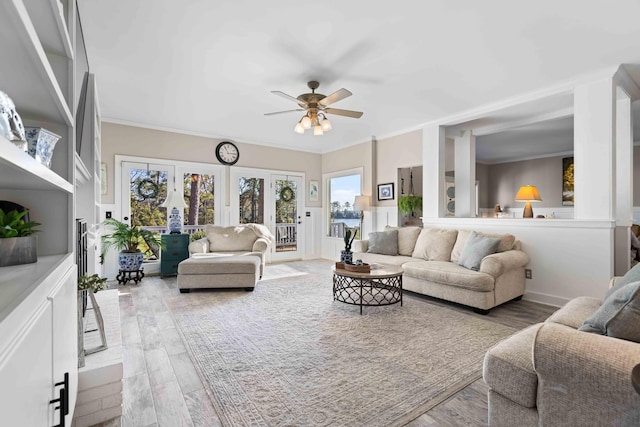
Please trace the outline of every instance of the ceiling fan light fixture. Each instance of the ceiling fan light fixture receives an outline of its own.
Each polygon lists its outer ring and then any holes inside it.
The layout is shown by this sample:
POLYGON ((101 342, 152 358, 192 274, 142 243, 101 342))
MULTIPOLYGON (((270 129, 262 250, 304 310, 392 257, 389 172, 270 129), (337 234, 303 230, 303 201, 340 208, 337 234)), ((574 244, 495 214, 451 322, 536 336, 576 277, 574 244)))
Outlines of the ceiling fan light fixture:
POLYGON ((316 126, 314 126, 314 128, 313 132, 314 136, 322 136, 324 132, 323 131, 322 127, 320 124, 316 124, 316 126))
POLYGON ((312 124, 310 117, 307 115, 305 115, 301 120, 300 124, 301 123, 304 129, 310 129, 312 124))
POLYGON ((295 132, 299 134, 304 134, 305 129, 304 128, 300 120, 296 125, 294 129, 295 132))
POLYGON ((323 119, 321 125, 324 132, 332 130, 332 125, 328 118, 326 118, 323 114, 323 119))

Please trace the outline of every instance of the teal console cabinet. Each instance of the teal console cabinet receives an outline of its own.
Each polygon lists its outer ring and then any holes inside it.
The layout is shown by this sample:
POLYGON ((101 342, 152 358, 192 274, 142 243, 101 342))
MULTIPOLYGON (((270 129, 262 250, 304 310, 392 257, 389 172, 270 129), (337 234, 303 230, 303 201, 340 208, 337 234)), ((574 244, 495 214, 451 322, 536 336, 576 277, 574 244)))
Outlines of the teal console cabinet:
POLYGON ((161 269, 160 274, 161 278, 168 275, 177 275, 178 271, 178 264, 189 257, 188 248, 190 235, 186 234, 163 234, 161 237, 164 247, 161 253, 161 269))

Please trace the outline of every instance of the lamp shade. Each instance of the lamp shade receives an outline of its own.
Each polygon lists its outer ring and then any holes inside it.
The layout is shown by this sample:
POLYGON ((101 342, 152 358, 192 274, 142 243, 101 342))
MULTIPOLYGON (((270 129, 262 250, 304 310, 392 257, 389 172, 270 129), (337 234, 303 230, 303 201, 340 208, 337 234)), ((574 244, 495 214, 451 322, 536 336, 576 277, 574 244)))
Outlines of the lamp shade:
POLYGON ((528 185, 526 186, 522 186, 519 190, 515 197, 515 201, 534 202, 542 201, 537 189, 535 186, 528 185))
POLYGON ((188 206, 185 202, 183 197, 174 189, 173 191, 169 193, 167 197, 163 203, 159 205, 160 207, 171 208, 175 207, 178 208, 185 208, 188 206))
POLYGON ((370 196, 360 195, 359 195, 355 197, 353 208, 353 209, 357 211, 368 211, 370 207, 370 196))

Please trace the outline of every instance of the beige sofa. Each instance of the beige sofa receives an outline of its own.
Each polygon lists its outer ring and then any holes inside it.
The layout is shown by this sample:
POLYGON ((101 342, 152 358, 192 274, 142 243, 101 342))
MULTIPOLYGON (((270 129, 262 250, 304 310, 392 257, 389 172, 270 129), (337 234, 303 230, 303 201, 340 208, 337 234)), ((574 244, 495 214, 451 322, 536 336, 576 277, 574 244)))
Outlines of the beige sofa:
MULTIPOLYGON (((640 362, 640 344, 610 336, 597 334, 578 330, 601 306, 602 300, 589 297, 579 297, 572 300, 542 323, 534 325, 511 336, 488 351, 484 359, 483 378, 490 388, 488 396, 489 405, 489 425, 493 427, 533 426, 640 426, 640 396, 632 388, 631 375, 633 367, 640 362)), ((638 328, 638 316, 631 327, 638 328)), ((609 319, 604 325, 609 329, 612 323, 609 319)), ((624 324, 633 323, 623 319, 624 324)))
POLYGON ((259 275, 262 277, 270 248, 274 240, 273 236, 265 225, 255 224, 242 224, 244 225, 232 226, 205 225, 204 229, 206 237, 193 242, 189 246, 189 253, 192 258, 200 257, 225 256, 233 255, 238 256, 255 256, 260 258, 259 275))
POLYGON ((496 252, 482 258, 477 272, 458 264, 472 230, 445 230, 433 228, 407 227, 398 228, 388 227, 384 231, 398 230, 397 255, 373 253, 368 240, 355 241, 353 245, 353 260, 360 259, 364 262, 397 265, 403 268, 403 289, 472 307, 477 312, 486 314, 491 308, 511 300, 521 298, 525 289, 524 268, 529 261, 527 254, 520 250, 520 244, 513 235, 483 235, 501 238, 496 252))

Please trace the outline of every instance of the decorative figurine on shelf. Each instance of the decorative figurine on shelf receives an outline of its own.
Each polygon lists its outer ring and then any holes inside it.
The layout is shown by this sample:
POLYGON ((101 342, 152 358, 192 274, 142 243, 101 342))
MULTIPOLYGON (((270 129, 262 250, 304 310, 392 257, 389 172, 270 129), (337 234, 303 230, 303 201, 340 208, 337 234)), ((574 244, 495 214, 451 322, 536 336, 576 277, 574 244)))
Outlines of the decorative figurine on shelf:
POLYGON ((503 212, 501 208, 500 204, 496 204, 494 208, 494 215, 497 218, 501 216, 499 214, 503 212))
POLYGON ((15 105, 8 95, 0 90, 0 135, 12 142, 23 151, 27 151, 28 147, 27 141, 25 137, 25 131, 20 117, 16 110, 15 105))
POLYGON ((353 253, 351 252, 351 248, 354 238, 355 240, 356 233, 351 231, 352 230, 346 230, 344 238, 345 246, 345 250, 341 251, 341 257, 340 261, 348 264, 352 264, 352 257, 353 253))

